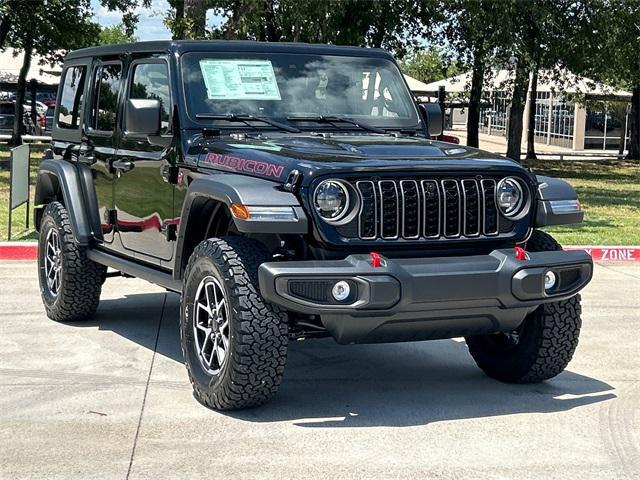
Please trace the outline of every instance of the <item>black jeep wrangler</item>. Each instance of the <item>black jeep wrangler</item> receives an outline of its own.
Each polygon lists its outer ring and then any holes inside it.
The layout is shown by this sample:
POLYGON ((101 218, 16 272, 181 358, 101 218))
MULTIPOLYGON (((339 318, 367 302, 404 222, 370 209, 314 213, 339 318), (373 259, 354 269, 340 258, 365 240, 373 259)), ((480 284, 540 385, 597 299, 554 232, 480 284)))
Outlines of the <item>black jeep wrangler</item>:
POLYGON ((115 274, 142 278, 181 295, 181 340, 185 363, 198 401, 217 409, 236 409, 265 403, 281 383, 289 339, 331 336, 340 344, 405 341, 465 337, 472 357, 489 376, 508 382, 537 382, 556 376, 567 366, 577 345, 581 321, 579 292, 592 278, 592 261, 584 251, 565 251, 540 227, 581 222, 583 216, 575 191, 561 180, 538 176, 510 160, 475 149, 432 140, 442 131, 442 112, 437 104, 417 104, 391 55, 380 50, 320 45, 216 41, 141 43, 90 48, 70 53, 66 58, 56 108, 51 155, 41 164, 36 187, 36 217, 39 234, 39 279, 46 312, 54 321, 82 321, 96 312, 104 279, 115 274))

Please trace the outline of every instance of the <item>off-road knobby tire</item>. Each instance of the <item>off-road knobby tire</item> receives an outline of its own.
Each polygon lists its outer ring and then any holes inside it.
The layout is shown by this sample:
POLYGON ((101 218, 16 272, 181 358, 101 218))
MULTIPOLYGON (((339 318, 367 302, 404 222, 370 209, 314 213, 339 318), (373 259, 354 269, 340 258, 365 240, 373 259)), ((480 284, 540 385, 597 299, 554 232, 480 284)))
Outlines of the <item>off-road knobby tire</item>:
MULTIPOLYGON (((570 362, 577 346, 581 325, 581 311, 580 296, 576 295, 568 299, 542 305, 526 317, 519 330, 519 342, 514 345, 508 344, 500 334, 473 336, 466 339, 469 350, 476 363, 488 376, 508 383, 537 383, 554 377, 562 372, 570 362)), ((561 246, 547 233, 535 230, 526 245, 526 250, 533 252, 561 250, 561 246)))
POLYGON ((65 207, 60 202, 51 202, 44 210, 39 232, 38 269, 41 294, 47 315, 50 319, 61 322, 76 322, 88 319, 95 313, 98 307, 102 287, 107 268, 90 260, 86 257, 86 248, 78 245, 75 241, 70 224, 69 215, 65 207), (61 279, 59 293, 54 296, 49 289, 46 282, 44 270, 44 259, 47 234, 52 229, 56 229, 59 236, 62 261, 61 279))
POLYGON ((233 410, 258 406, 268 401, 277 391, 282 379, 287 356, 288 330, 286 313, 263 299, 258 288, 258 266, 269 259, 268 251, 258 242, 241 236, 230 236, 222 238, 211 238, 200 243, 193 252, 187 265, 181 302, 181 342, 185 363, 196 399, 206 406, 219 410, 233 410), (193 308, 197 288, 203 277, 214 275, 223 286, 229 306, 230 330, 229 353, 218 375, 212 375, 204 369, 197 356, 193 331, 193 308))

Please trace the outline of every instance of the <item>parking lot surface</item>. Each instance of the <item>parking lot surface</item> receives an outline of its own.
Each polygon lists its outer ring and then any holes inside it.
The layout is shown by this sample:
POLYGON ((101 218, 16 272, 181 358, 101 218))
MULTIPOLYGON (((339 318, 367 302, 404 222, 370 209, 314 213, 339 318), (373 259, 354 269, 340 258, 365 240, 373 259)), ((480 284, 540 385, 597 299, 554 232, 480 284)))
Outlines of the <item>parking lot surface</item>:
POLYGON ((61 324, 48 320, 41 305, 34 262, 0 262, 0 479, 252 478, 292 479, 379 478, 383 479, 464 478, 500 479, 509 478, 640 478, 640 266, 618 265, 597 266, 593 281, 583 294, 583 327, 580 344, 570 367, 557 378, 539 385, 508 385, 489 379, 476 367, 461 339, 407 344, 340 346, 329 339, 291 343, 284 382, 276 398, 263 408, 223 414, 206 409, 194 400, 181 357, 178 327, 178 297, 136 279, 108 279, 96 318, 84 324, 61 324))

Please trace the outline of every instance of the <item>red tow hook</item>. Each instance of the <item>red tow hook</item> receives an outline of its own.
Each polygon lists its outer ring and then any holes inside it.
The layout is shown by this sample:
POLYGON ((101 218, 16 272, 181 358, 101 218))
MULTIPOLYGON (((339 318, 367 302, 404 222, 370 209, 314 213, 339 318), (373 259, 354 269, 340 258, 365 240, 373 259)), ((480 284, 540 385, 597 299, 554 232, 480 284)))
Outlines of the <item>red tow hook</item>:
POLYGON ((515 255, 517 260, 521 261, 525 261, 529 259, 529 257, 526 251, 526 250, 521 247, 517 246, 514 247, 514 248, 516 255, 515 255))
POLYGON ((375 252, 371 252, 370 254, 371 258, 371 265, 373 268, 377 268, 381 267, 381 258, 379 254, 375 252))

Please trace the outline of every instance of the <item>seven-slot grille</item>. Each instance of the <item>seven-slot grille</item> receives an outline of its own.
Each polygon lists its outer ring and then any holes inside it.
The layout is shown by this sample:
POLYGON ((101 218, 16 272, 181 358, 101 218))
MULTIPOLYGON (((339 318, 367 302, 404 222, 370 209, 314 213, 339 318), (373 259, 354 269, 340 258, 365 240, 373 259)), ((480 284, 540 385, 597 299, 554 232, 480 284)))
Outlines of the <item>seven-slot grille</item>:
POLYGON ((498 214, 495 198, 496 181, 492 179, 478 179, 474 178, 456 179, 446 178, 442 179, 408 180, 395 180, 389 179, 356 181, 355 185, 360 197, 360 209, 358 217, 358 237, 363 240, 373 240, 377 239, 392 240, 401 238, 408 240, 492 236, 499 234, 498 214))

